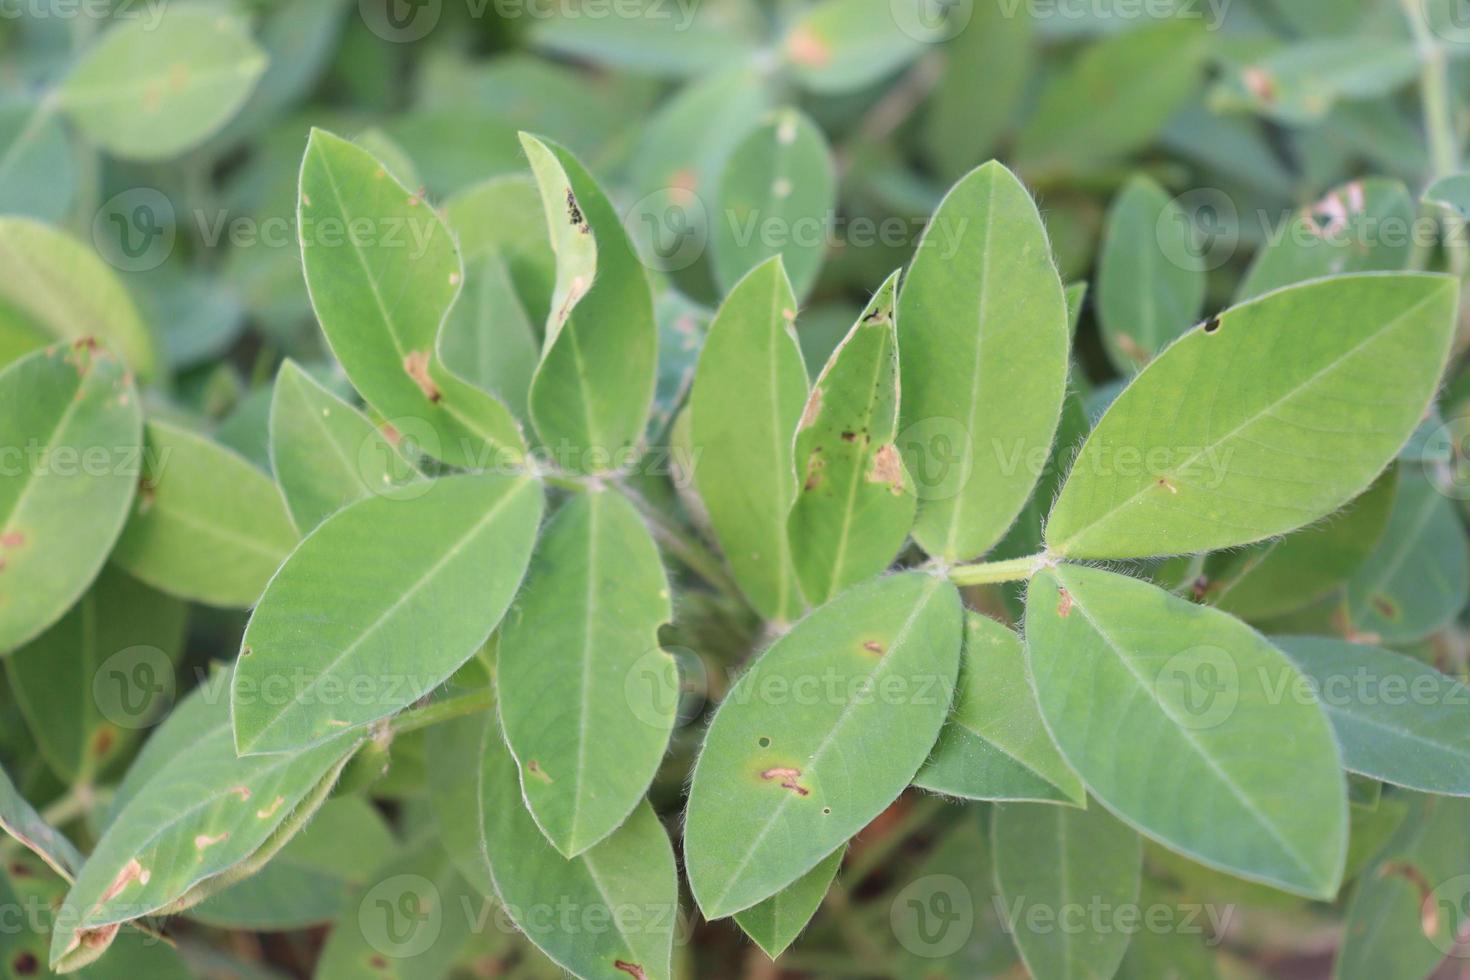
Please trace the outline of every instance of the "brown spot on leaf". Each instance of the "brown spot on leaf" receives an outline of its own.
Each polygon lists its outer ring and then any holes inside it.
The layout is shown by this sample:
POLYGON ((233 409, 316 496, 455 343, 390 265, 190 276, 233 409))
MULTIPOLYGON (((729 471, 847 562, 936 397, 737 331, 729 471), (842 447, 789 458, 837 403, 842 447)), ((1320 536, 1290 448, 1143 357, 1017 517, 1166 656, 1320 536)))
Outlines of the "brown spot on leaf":
POLYGON ((110 945, 120 927, 120 923, 114 923, 100 928, 82 930, 78 932, 76 941, 71 948, 75 948, 77 945, 84 946, 90 949, 104 949, 110 945))
POLYGON ((1203 330, 1205 334, 1213 334, 1218 331, 1220 324, 1220 318, 1217 316, 1211 316, 1203 325, 1203 330))
POLYGON ((388 967, 388 961, 382 955, 374 954, 369 960, 369 965, 372 969, 380 971, 386 971, 388 967))
POLYGON ((1057 609, 1058 616, 1064 619, 1068 617, 1073 605, 1073 600, 1068 591, 1064 588, 1059 588, 1059 595, 1060 597, 1057 609))
POLYGON ((30 877, 32 873, 30 868, 24 863, 19 861, 14 861, 9 866, 9 871, 13 877, 22 878, 30 877))
POLYGON ((39 963, 35 955, 28 951, 22 951, 12 961, 13 970, 17 975, 26 976, 34 975, 39 967, 39 963))
POLYGON ((203 834, 196 835, 193 842, 196 849, 201 852, 219 843, 223 842, 229 838, 229 832, 223 832, 214 836, 203 834))
POLYGON ((870 640, 863 644, 863 648, 869 652, 879 655, 882 655, 885 651, 884 646, 877 641, 870 640))
POLYGON ((823 397, 823 389, 818 385, 812 391, 805 405, 799 426, 798 431, 806 430, 814 425, 820 413, 823 397))
POLYGON ((791 32, 787 39, 785 47, 789 58, 795 63, 804 67, 817 68, 825 67, 832 61, 832 50, 830 44, 805 26, 800 26, 791 32))
POLYGON ((532 775, 548 784, 554 781, 550 775, 546 773, 537 760, 531 758, 526 765, 526 771, 532 775))
POLYGON ((858 439, 857 433, 851 431, 844 431, 839 435, 844 442, 853 443, 858 439))
POLYGON ((1391 599, 1381 594, 1376 594, 1371 599, 1371 603, 1377 612, 1386 618, 1393 619, 1398 617, 1398 607, 1391 599))
POLYGON ((429 354, 425 352, 414 351, 404 356, 403 365, 405 370, 430 402, 438 402, 442 394, 429 376, 429 354))
POLYGON ((1160 477, 1157 482, 1157 486, 1176 496, 1178 492, 1178 487, 1169 479, 1160 477))
POLYGON ((894 444, 889 443, 879 448, 873 458, 873 465, 867 476, 870 482, 887 484, 895 495, 903 493, 903 469, 900 456, 894 444))
POLYGON ((1276 85, 1274 76, 1266 70, 1257 66, 1252 66, 1245 69, 1243 76, 1243 81, 1246 88, 1252 95, 1263 102, 1270 103, 1276 100, 1276 85))
POLYGON ((1429 881, 1418 867, 1406 861, 1393 861, 1385 864, 1378 870, 1379 877, 1395 876, 1404 878, 1417 891, 1420 901, 1421 929, 1426 937, 1433 939, 1438 935, 1440 926, 1439 908, 1434 899, 1433 888, 1429 881))
POLYGON ((615 969, 626 973, 636 980, 646 980, 646 975, 644 969, 638 964, 618 959, 614 962, 615 969))
POLYGON ((0 547, 8 549, 12 549, 20 547, 25 544, 26 540, 24 533, 17 531, 10 531, 0 535, 0 547))
POLYGON ((1114 343, 1127 358, 1140 366, 1146 365, 1151 358, 1150 353, 1145 349, 1132 337, 1125 333, 1117 333, 1114 338, 1114 343))
POLYGON ((110 901, 123 891, 129 884, 136 880, 142 884, 146 885, 151 874, 142 867, 139 861, 135 857, 123 867, 99 900, 99 906, 110 901))
POLYGON ((808 788, 801 785, 798 781, 801 775, 801 770, 788 767, 774 767, 764 770, 761 774, 761 778, 768 781, 779 780, 782 788, 790 790, 803 797, 807 796, 811 793, 808 788))
POLYGON ((237 796, 241 802, 248 802, 252 795, 251 790, 246 786, 240 785, 230 789, 228 792, 237 796))
POLYGON ((102 726, 96 731, 91 740, 90 749, 91 755, 95 758, 101 758, 105 756, 115 743, 115 732, 108 726, 102 726))
POLYGON ((260 819, 268 819, 274 815, 280 807, 284 804, 285 800, 283 796, 277 796, 268 806, 257 811, 257 817, 260 819))

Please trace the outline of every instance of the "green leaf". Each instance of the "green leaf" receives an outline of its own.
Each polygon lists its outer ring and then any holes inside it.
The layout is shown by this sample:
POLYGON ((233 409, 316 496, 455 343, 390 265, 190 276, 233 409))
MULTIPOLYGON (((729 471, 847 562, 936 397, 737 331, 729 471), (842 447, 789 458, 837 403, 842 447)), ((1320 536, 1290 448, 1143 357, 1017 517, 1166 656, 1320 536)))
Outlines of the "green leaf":
POLYGON ((781 255, 798 299, 804 299, 815 285, 828 245, 833 212, 836 202, 836 173, 831 151, 820 128, 799 111, 787 108, 751 131, 730 153, 715 198, 715 211, 710 240, 715 277, 722 293, 727 293, 752 269, 773 255, 781 255))
POLYGON ((481 646, 500 621, 522 579, 534 544, 543 506, 540 484, 527 477, 488 474, 449 477, 358 501, 327 520, 304 541, 270 582, 246 629, 232 687, 237 746, 243 754, 282 752, 312 745, 405 708, 443 682, 481 646), (329 622, 321 620, 320 610, 337 610, 329 622))
POLYGON ((777 959, 795 940, 817 912, 840 868, 846 849, 844 844, 796 881, 771 897, 734 915, 736 923, 773 960, 777 959))
POLYGON ((707 919, 723 918, 761 902, 803 876, 892 803, 923 764, 948 713, 960 660, 962 610, 957 591, 943 579, 920 573, 904 573, 854 586, 804 620, 761 655, 729 692, 712 722, 694 772, 685 824, 686 871, 694 895, 707 919))
POLYGON ((1331 899, 1340 884, 1347 841, 1347 802, 1339 755, 1328 722, 1315 700, 1282 696, 1304 682, 1289 660, 1258 634, 1226 614, 1181 599, 1144 582, 1086 567, 1066 565, 1036 575, 1028 594, 1026 630, 1030 668, 1048 730, 1095 798, 1135 828, 1192 859, 1235 875, 1313 897, 1331 899))
POLYGON ((94 580, 121 530, 136 489, 142 418, 138 394, 121 362, 107 350, 85 343, 58 345, 31 354, 0 372, 0 446, 6 447, 0 470, 0 653, 7 653, 32 640, 59 620, 94 580))
POLYGON ((87 593, 56 625, 6 659, 6 670, 17 701, 46 763, 63 781, 90 783, 135 742, 138 731, 153 723, 170 704, 174 668, 184 643, 186 605, 144 585, 110 565, 105 567, 87 593))
POLYGON ((1363 565, 1378 542, 1383 539, 1396 494, 1396 471, 1390 468, 1362 495, 1326 521, 1294 533, 1241 550, 1211 556, 1206 566, 1206 600, 1216 607, 1243 618, 1257 620, 1285 614, 1323 599, 1363 565))
POLYGON ((1420 56, 1413 43, 1381 37, 1313 38, 1277 48, 1255 62, 1237 67, 1210 91, 1208 103, 1216 112, 1250 111, 1291 126, 1306 126, 1321 121, 1338 102, 1368 99, 1390 94, 1419 74, 1420 56))
POLYGON ((367 151, 325 131, 313 129, 302 165, 298 214, 306 281, 311 301, 331 349, 364 399, 394 425, 413 434, 424 452, 451 464, 486 468, 524 453, 524 442, 511 412, 488 395, 444 383, 435 345, 440 328, 460 292, 464 273, 455 240, 437 213, 422 197, 403 186, 367 151))
POLYGON ((911 0, 899 0, 879 17, 865 0, 823 0, 808 7, 789 29, 780 43, 781 53, 797 82, 816 93, 829 94, 849 93, 876 84, 920 55, 927 42, 943 37, 945 25, 928 23, 934 13, 918 9, 921 5, 911 0))
POLYGON ((17 789, 4 769, 0 767, 0 829, 38 856, 66 881, 71 882, 84 860, 82 855, 68 839, 45 821, 17 789))
POLYGON ((301 833, 290 840, 258 873, 219 892, 189 911, 189 918, 215 927, 251 931, 287 931, 328 922, 349 908, 348 901, 356 887, 362 884, 369 869, 364 863, 365 854, 375 859, 394 853, 398 846, 384 818, 368 801, 350 796, 326 801, 301 833))
POLYGON ((809 602, 819 605, 851 585, 884 571, 904 545, 914 520, 916 498, 896 445, 899 402, 899 365, 894 310, 898 273, 894 273, 881 287, 816 380, 796 436, 795 465, 802 483, 789 518, 790 546, 801 589, 809 602))
POLYGON ((711 325, 698 364, 690 397, 696 486, 737 582, 755 609, 770 620, 791 621, 803 609, 787 535, 787 519, 797 493, 793 441, 807 395, 807 375, 792 327, 797 304, 779 256, 760 265, 732 289, 711 325))
POLYGON ((1330 275, 1375 271, 1402 271, 1408 267, 1414 245, 1415 204, 1402 182, 1380 178, 1355 181, 1334 190, 1320 200, 1294 214, 1284 227, 1270 230, 1267 244, 1257 255, 1238 290, 1238 302, 1287 286, 1330 275))
POLYGON ((1133 153, 1151 141, 1177 111, 1187 105, 1199 88, 1206 53, 1205 36, 1198 23, 1185 19, 1172 19, 1098 41, 1091 45, 1052 78, 1042 91, 1034 114, 1021 130, 1016 151, 1018 169, 1028 175, 1087 172, 1133 153))
POLYGON ((1384 643, 1403 644, 1423 639, 1452 622, 1470 594, 1470 564, 1464 527, 1455 512, 1454 504, 1417 467, 1401 467, 1398 489, 1386 529, 1374 550, 1347 582, 1348 619, 1355 633, 1384 643))
POLYGON ((279 369, 270 404, 269 430, 271 464, 296 526, 307 533, 340 508, 364 497, 389 490, 419 477, 385 434, 364 415, 313 378, 295 362, 287 359, 279 369))
POLYGON ((58 922, 51 946, 52 969, 71 970, 100 957, 121 923, 150 914, 182 911, 257 869, 285 843, 320 804, 357 743, 349 736, 340 736, 307 752, 238 759, 232 739, 229 707, 222 671, 183 702, 155 736, 161 751, 153 752, 151 742, 139 761, 147 775, 135 783, 80 872, 65 901, 76 914, 58 922), (170 733, 177 727, 187 738, 170 733))
POLYGON ((1349 771, 1424 792, 1445 795, 1470 796, 1470 691, 1465 684, 1405 655, 1328 637, 1274 637, 1272 642, 1286 653, 1312 682, 1312 686, 1332 722, 1349 771))
POLYGON ((1063 289, 1037 207, 1021 183, 1002 164, 991 162, 967 175, 950 191, 931 219, 902 287, 898 315, 903 395, 899 444, 920 501, 914 537, 929 554, 948 560, 972 559, 997 544, 1026 502, 1039 474, 1030 457, 1048 451, 1058 423, 1068 375, 1068 318, 1063 289))
POLYGON ((578 977, 616 980, 638 975, 650 980, 669 980, 672 976, 672 946, 678 915, 678 889, 672 845, 651 806, 641 802, 624 824, 608 838, 577 857, 565 858, 547 842, 523 804, 517 768, 492 716, 485 728, 481 777, 484 853, 498 894, 514 924, 553 961, 578 977), (559 926, 563 913, 573 922, 600 923, 600 928, 569 929, 559 926), (554 916, 536 914, 541 909, 565 910, 554 916))
POLYGON ((1077 558, 1121 558, 1179 554, 1246 544, 1301 527, 1337 510, 1368 486, 1408 439, 1434 395, 1453 329, 1457 286, 1441 276, 1365 274, 1318 281, 1277 291, 1232 309, 1188 332, 1145 368, 1109 408, 1084 445, 1052 511, 1046 534, 1052 553, 1077 558), (1297 330, 1302 322, 1333 324, 1331 330, 1297 330))
POLYGON ((611 834, 640 803, 662 761, 675 720, 679 689, 672 659, 659 648, 658 628, 672 619, 668 585, 657 548, 634 507, 618 493, 604 490, 579 494, 567 502, 549 522, 527 574, 525 585, 500 632, 497 674, 500 717, 508 745, 517 760, 525 803, 549 841, 566 857, 576 857, 611 834), (639 670, 652 659, 664 667, 639 670))
POLYGON ((1134 177, 1112 204, 1099 260, 1097 311, 1112 363, 1125 375, 1137 370, 1196 322, 1204 305, 1206 284, 1204 259, 1190 218, 1162 187, 1147 176, 1134 177))
POLYGON ((1362 873, 1349 905, 1333 972, 1334 980, 1420 980, 1431 975, 1453 947, 1466 924, 1465 900, 1470 884, 1464 873, 1470 858, 1463 831, 1470 816, 1470 803, 1461 799, 1416 797, 1410 814, 1380 853, 1375 864, 1362 873))
POLYGON ((145 427, 144 474, 131 514, 111 559, 138 579, 166 593, 208 605, 244 608, 255 603, 270 578, 299 539, 279 490, 269 477, 236 453, 192 431, 161 420, 150 420, 145 427))
POLYGON ((557 284, 545 333, 545 349, 530 388, 530 413, 541 441, 564 455, 563 468, 590 474, 628 464, 623 456, 642 436, 655 390, 657 367, 657 331, 648 277, 611 202, 584 167, 566 150, 522 133, 521 139, 539 186, 552 244, 557 256, 557 284))
POLYGON ((941 176, 952 181, 994 153, 997 142, 1015 122, 1027 90, 1037 56, 1033 17, 1010 14, 998 4, 986 3, 970 7, 970 21, 941 48, 947 60, 930 98, 923 131, 923 141, 941 176))
POLYGON ((529 389, 540 356, 535 328, 518 291, 509 262, 499 249, 491 248, 466 261, 466 286, 439 334, 437 350, 442 367, 449 374, 499 397, 518 419, 528 419, 529 389))
POLYGON ((24 216, 57 223, 65 218, 76 191, 76 163, 66 129, 50 104, 44 100, 28 97, 11 98, 0 95, 0 213, 24 216))
POLYGON ((1424 193, 1422 198, 1425 202, 1433 204, 1445 209, 1462 219, 1470 219, 1470 174, 1461 173, 1445 177, 1435 181, 1424 193))
POLYGON ((481 851, 482 829, 481 797, 478 778, 466 778, 464 770, 465 759, 474 759, 481 750, 486 722, 485 714, 478 713, 455 718, 430 728, 425 732, 427 761, 427 786, 429 801, 434 813, 438 839, 458 872, 482 895, 490 897, 496 893, 481 851))
POLYGON ((966 631, 959 686, 953 711, 931 755, 913 781, 919 787, 959 798, 1067 803, 1085 807, 1085 791, 1079 777, 1065 762, 1045 727, 1028 675, 1023 644, 1015 632, 978 612, 966 614, 966 631))
POLYGON ((569 8, 565 16, 538 19, 531 35, 537 45, 558 54, 587 59, 601 65, 654 75, 695 76, 749 61, 756 54, 758 32, 764 25, 757 12, 742 3, 715 2, 675 9, 653 0, 641 0, 620 9, 616 17, 591 17, 569 8))
POLYGON ((1061 979, 1111 977, 1117 970, 1132 937, 1127 930, 1087 921, 1078 929, 1077 910, 1098 907, 1114 911, 1137 903, 1141 881, 1142 847, 1139 835, 1101 808, 1045 807, 1021 804, 997 807, 991 825, 997 885, 1022 958, 1031 976, 1061 979))
POLYGON ((0 304, 9 305, 48 334, 67 341, 97 338, 118 352, 142 382, 153 380, 159 369, 156 345, 125 286, 92 248, 56 228, 26 218, 0 218, 0 264, 7 272, 0 280, 0 304))
POLYGON ((253 42, 243 21, 218 8, 207 6, 166 7, 155 24, 148 18, 125 18, 87 51, 59 87, 60 106, 88 138, 116 156, 139 160, 161 160, 179 155, 219 130, 243 105, 267 66, 267 55, 253 42))
POLYGON ((1116 975, 1117 980, 1218 980, 1216 948, 1224 927, 1230 926, 1236 907, 1212 901, 1202 907, 1191 894, 1171 892, 1157 881, 1144 878, 1137 904, 1146 916, 1158 908, 1179 916, 1168 920, 1169 928, 1145 927, 1134 932, 1116 975))

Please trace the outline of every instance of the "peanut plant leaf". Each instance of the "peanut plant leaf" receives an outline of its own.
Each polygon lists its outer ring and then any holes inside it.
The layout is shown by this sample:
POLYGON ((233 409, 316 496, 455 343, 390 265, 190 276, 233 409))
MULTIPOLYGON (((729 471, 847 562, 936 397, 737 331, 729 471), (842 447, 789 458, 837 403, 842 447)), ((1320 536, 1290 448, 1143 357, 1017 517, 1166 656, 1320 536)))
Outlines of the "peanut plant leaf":
POLYGON ((96 338, 118 353, 142 382, 154 380, 160 368, 156 344, 126 287, 93 248, 56 228, 28 218, 0 217, 0 262, 7 274, 0 278, 0 300, 46 333, 66 341, 96 338))
POLYGON ((1142 843, 1138 834, 1100 807, 1078 808, 1014 804, 995 808, 991 828, 997 886, 1014 929, 1012 937, 1031 976, 1071 980, 1111 977, 1117 970, 1129 944, 1131 934, 1124 929, 1068 924, 1062 920, 1076 904, 1118 909, 1138 902, 1142 865, 1142 843), (1033 929, 1033 922, 1046 921, 1048 925, 1033 929), (1032 918, 1039 911, 1046 920, 1032 918))
POLYGON ((434 812, 437 835, 450 861, 464 878, 483 896, 494 897, 495 888, 481 850, 483 829, 482 800, 479 777, 467 778, 464 769, 465 760, 475 758, 481 751, 485 735, 486 715, 478 713, 456 718, 430 728, 425 733, 428 766, 426 776, 428 797, 434 812))
POLYGON ((75 606, 49 630, 5 659, 6 670, 16 700, 47 764, 67 783, 94 783, 98 775, 133 746, 139 733, 169 706, 170 683, 183 646, 187 607, 181 601, 146 586, 109 564, 75 606))
POLYGON ((138 394, 122 362, 106 349, 80 342, 36 351, 0 371, 0 446, 5 446, 5 464, 0 473, 0 653, 7 653, 36 638, 60 619, 93 582, 120 533, 137 486, 142 414, 138 394))
POLYGON ((539 827, 560 853, 574 858, 607 837, 639 806, 663 758, 674 723, 679 694, 675 670, 639 670, 651 658, 670 658, 658 647, 658 627, 672 619, 669 588, 658 550, 632 503, 614 491, 595 491, 575 495, 550 520, 531 563, 524 586, 501 629, 497 661, 499 715, 507 744, 517 761, 524 800, 539 827))
POLYGON ((499 397, 518 419, 527 420, 529 389, 539 358, 537 333, 516 285, 510 263, 500 249, 490 248, 476 256, 466 258, 466 286, 440 332, 438 340, 439 361, 446 372, 499 397))
POLYGON ((1423 194, 1422 199, 1448 211, 1463 220, 1470 219, 1470 174, 1462 173, 1448 176, 1435 181, 1423 194))
POLYGON ((1397 492, 1387 526, 1373 551, 1347 582, 1347 614, 1355 633, 1376 638, 1376 642, 1399 644, 1420 640, 1450 623, 1464 606, 1470 590, 1470 559, 1464 527, 1455 513, 1455 506, 1418 467, 1401 466, 1397 492))
POLYGON ((114 155, 134 160, 161 160, 171 158, 200 143, 224 126, 242 107, 267 67, 268 57, 250 37, 246 22, 215 7, 167 7, 155 25, 149 18, 124 18, 85 53, 58 89, 61 108, 88 138, 114 155))
POLYGON ((791 621, 803 608, 787 532, 788 515, 797 493, 793 441, 808 392, 807 372, 792 328, 797 304, 779 256, 758 266, 731 290, 711 325, 699 359, 690 396, 695 483, 736 581, 755 609, 770 620, 791 621))
POLYGON ((454 236, 420 192, 410 192, 368 151, 323 130, 313 129, 300 172, 298 215, 305 277, 312 304, 329 345, 358 392, 391 424, 414 431, 423 451, 453 465, 488 468, 501 456, 514 460, 524 453, 524 440, 510 411, 487 395, 441 385, 436 343, 443 322, 461 290, 464 273, 454 236))
POLYGON ((84 858, 71 841, 44 820, 31 804, 23 797, 3 768, 0 768, 0 829, 34 853, 59 875, 69 883, 74 880, 78 869, 82 867, 84 858))
POLYGON ((759 945, 769 958, 776 960, 793 943, 817 912, 839 870, 846 852, 844 844, 799 879, 766 900, 735 914, 734 919, 744 933, 759 945))
POLYGON ((787 525, 792 556, 801 589, 810 604, 821 605, 847 587, 883 571, 900 551, 912 526, 917 502, 897 447, 899 399, 899 363, 894 312, 898 273, 894 273, 883 285, 817 377, 796 435, 795 466, 801 484, 787 525))
POLYGON ((1029 177, 1064 172, 1086 172, 1117 160, 1146 145, 1199 90, 1207 51, 1204 32, 1190 19, 1176 18, 1104 39, 1089 47, 1050 80, 1041 93, 1034 113, 1021 129, 1015 153, 1018 169, 1029 177))
POLYGON ((1212 88, 1208 101, 1211 108, 1221 112, 1250 111, 1290 126, 1307 126, 1321 121, 1339 101, 1363 100, 1389 94, 1413 78, 1419 69, 1419 53, 1410 41, 1366 36, 1350 38, 1314 38, 1283 46, 1250 63, 1240 65, 1212 88))
POLYGON ((921 788, 963 799, 1051 802, 1086 806, 1083 782, 1064 760, 1046 729, 1027 673, 1025 650, 1017 633, 980 613, 966 613, 966 629, 959 684, 953 711, 930 756, 913 781, 921 788))
POLYGON ((1414 659, 1385 649, 1324 637, 1284 636, 1272 640, 1310 680, 1332 722, 1348 771, 1423 792, 1443 795, 1470 796, 1470 691, 1464 683, 1414 659))
POLYGON ((1271 231, 1271 237, 1258 253, 1237 291, 1237 302, 1250 299, 1279 288, 1330 275, 1376 271, 1402 271, 1408 267, 1414 246, 1412 233, 1417 208, 1403 182, 1375 177, 1348 183, 1292 215, 1285 227, 1271 231))
POLYGON ((1341 586, 1364 564, 1374 548, 1384 537, 1396 495, 1397 471, 1390 467, 1363 494, 1323 522, 1290 534, 1240 550, 1212 555, 1205 566, 1205 599, 1212 605, 1241 618, 1256 620, 1286 614, 1322 599, 1341 586))
POLYGON ((1433 974, 1466 926, 1464 872, 1470 857, 1463 830, 1470 817, 1470 801, 1418 795, 1411 798, 1411 811, 1360 878, 1348 905, 1342 940, 1333 968, 1333 980, 1420 980, 1433 974))
POLYGON ((529 414, 543 443, 563 453, 562 468, 587 473, 616 469, 644 432, 656 386, 658 339, 649 277, 609 199, 583 165, 565 149, 523 134, 522 141, 541 192, 552 245, 557 255, 557 284, 545 332, 545 346, 529 392, 529 414))
POLYGON ((1062 753, 1098 801, 1141 832, 1196 861, 1232 874, 1311 897, 1332 898, 1340 885, 1347 842, 1347 801, 1339 754, 1328 721, 1315 699, 1281 696, 1304 682, 1292 663, 1261 636, 1228 615, 1181 599, 1142 581, 1082 566, 1063 565, 1036 575, 1028 593, 1026 629, 1029 662, 1043 716, 1062 753))
POLYGON ((176 752, 149 762, 149 773, 118 810, 82 868, 65 901, 75 915, 58 923, 51 945, 51 968, 66 971, 88 964, 105 950, 121 923, 150 914, 182 911, 263 865, 316 810, 357 744, 350 734, 301 753, 237 758, 231 731, 230 708, 221 671, 183 701, 155 736, 176 752), (173 725, 186 730, 188 740, 168 736, 173 725))
POLYGON ((897 0, 883 16, 875 16, 863 0, 823 0, 809 6, 788 30, 779 47, 797 82, 815 93, 836 94, 857 91, 874 84, 919 56, 928 41, 940 38, 945 25, 936 22, 932 12, 922 12, 916 0, 897 0))
POLYGON ((397 843, 383 816, 362 797, 346 796, 325 801, 302 832, 291 839, 260 871, 214 894, 189 911, 189 918, 219 928, 272 932, 300 929, 332 921, 347 908, 352 893, 365 881, 370 867, 364 864, 365 854, 375 860, 397 851, 397 843))
POLYGON ((268 476, 235 452, 202 435, 160 419, 146 423, 142 481, 129 518, 111 559, 139 580, 173 596, 214 606, 243 608, 252 605, 299 538, 278 487, 268 476))
POLYGON ((921 573, 904 573, 856 585, 813 613, 770 647, 731 688, 712 723, 694 772, 685 823, 686 870, 692 891, 707 920, 722 918, 753 906, 801 878, 894 801, 924 762, 948 713, 958 670, 962 637, 962 610, 957 590, 945 580, 921 573))
POLYGON ((1146 367, 1111 405, 1081 450, 1051 512, 1046 536, 1051 552, 1072 558, 1122 558, 1180 554, 1247 544, 1303 526, 1333 512, 1365 489, 1407 441, 1432 399, 1447 356, 1457 298, 1456 282, 1438 275, 1364 274, 1317 281, 1281 290, 1231 309, 1191 330, 1146 367), (1331 324, 1331 328, 1300 328, 1302 324, 1331 324))
POLYGON ((302 542, 271 581, 247 625, 232 684, 236 745, 243 754, 288 752, 311 746, 401 710, 438 686, 482 646, 501 619, 524 575, 540 522, 543 503, 540 484, 529 477, 487 474, 448 477, 358 501, 331 517, 302 542), (321 620, 322 609, 341 610, 329 623, 321 620))
POLYGON ((798 300, 804 299, 814 286, 827 249, 831 219, 836 202, 836 173, 831 151, 820 128, 797 109, 782 109, 751 131, 730 153, 714 201, 715 213, 710 235, 712 262, 719 291, 726 294, 753 268, 773 255, 780 254, 798 300))
POLYGON ((1189 215, 1151 178, 1142 175, 1131 180, 1111 205, 1099 261, 1097 310, 1110 359, 1123 375, 1135 372, 1172 341, 1196 323, 1204 304, 1206 283, 1205 265, 1189 215))
POLYGON ((383 492, 419 477, 385 434, 361 412, 334 394, 289 358, 282 364, 273 388, 269 421, 271 465, 296 526, 305 534, 343 507, 370 494, 383 492))
POLYGON ((45 100, 23 95, 18 97, 0 96, 0 213, 34 218, 42 221, 59 222, 65 218, 75 194, 77 165, 73 148, 62 120, 45 100))
POLYGON ((927 226, 900 294, 898 317, 903 392, 899 446, 920 500, 914 538, 931 555, 948 560, 972 559, 996 545, 1025 504, 1039 475, 1025 460, 1050 447, 1060 415, 1068 373, 1068 316, 1063 289, 1039 213, 1027 190, 1002 164, 991 162, 967 175, 950 191, 927 226))
POLYGON ((923 141, 941 176, 950 181, 959 178, 978 161, 993 155, 998 140, 1011 128, 1025 99, 1038 53, 1033 17, 1013 15, 997 4, 983 4, 970 8, 968 24, 944 43, 945 65, 931 96, 925 118, 923 141), (983 90, 985 99, 974 97, 983 90))
POLYGON ((549 844, 524 806, 516 763, 500 736, 499 727, 492 716, 485 727, 481 772, 483 852, 498 894, 512 920, 541 951, 570 973, 591 980, 624 980, 629 976, 663 980, 672 978, 672 944, 679 913, 677 881, 672 844, 650 805, 641 802, 622 826, 610 836, 578 857, 566 858, 549 844), (574 922, 602 922, 599 929, 566 929, 558 926, 558 918, 534 914, 545 908, 565 909, 574 922))

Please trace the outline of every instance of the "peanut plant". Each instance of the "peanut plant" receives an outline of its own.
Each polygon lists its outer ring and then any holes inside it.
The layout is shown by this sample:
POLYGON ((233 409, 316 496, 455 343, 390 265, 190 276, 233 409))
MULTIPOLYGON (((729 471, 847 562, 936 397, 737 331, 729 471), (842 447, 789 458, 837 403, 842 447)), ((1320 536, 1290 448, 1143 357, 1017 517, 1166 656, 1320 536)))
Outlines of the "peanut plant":
POLYGON ((837 0, 526 6, 375 3, 0 3, 0 764, 0 976, 353 978, 1032 977, 1048 980, 1322 976, 1400 980, 1460 976, 1470 949, 1470 672, 1466 348, 1470 12, 1451 0, 1086 4, 837 0))

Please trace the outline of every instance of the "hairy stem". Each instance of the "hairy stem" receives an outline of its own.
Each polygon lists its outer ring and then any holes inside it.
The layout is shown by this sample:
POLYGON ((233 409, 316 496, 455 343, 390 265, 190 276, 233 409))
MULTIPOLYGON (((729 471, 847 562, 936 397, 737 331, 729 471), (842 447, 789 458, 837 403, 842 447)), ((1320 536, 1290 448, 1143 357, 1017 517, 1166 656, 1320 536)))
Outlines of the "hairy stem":
POLYGON ((1021 558, 995 562, 956 566, 947 570, 948 578, 957 585, 967 586, 1027 580, 1043 568, 1052 563, 1053 559, 1045 552, 1021 558))
POLYGON ((494 692, 488 687, 465 694, 453 696, 402 712, 392 720, 391 729, 395 736, 425 728, 449 720, 489 709, 494 703, 494 692))

